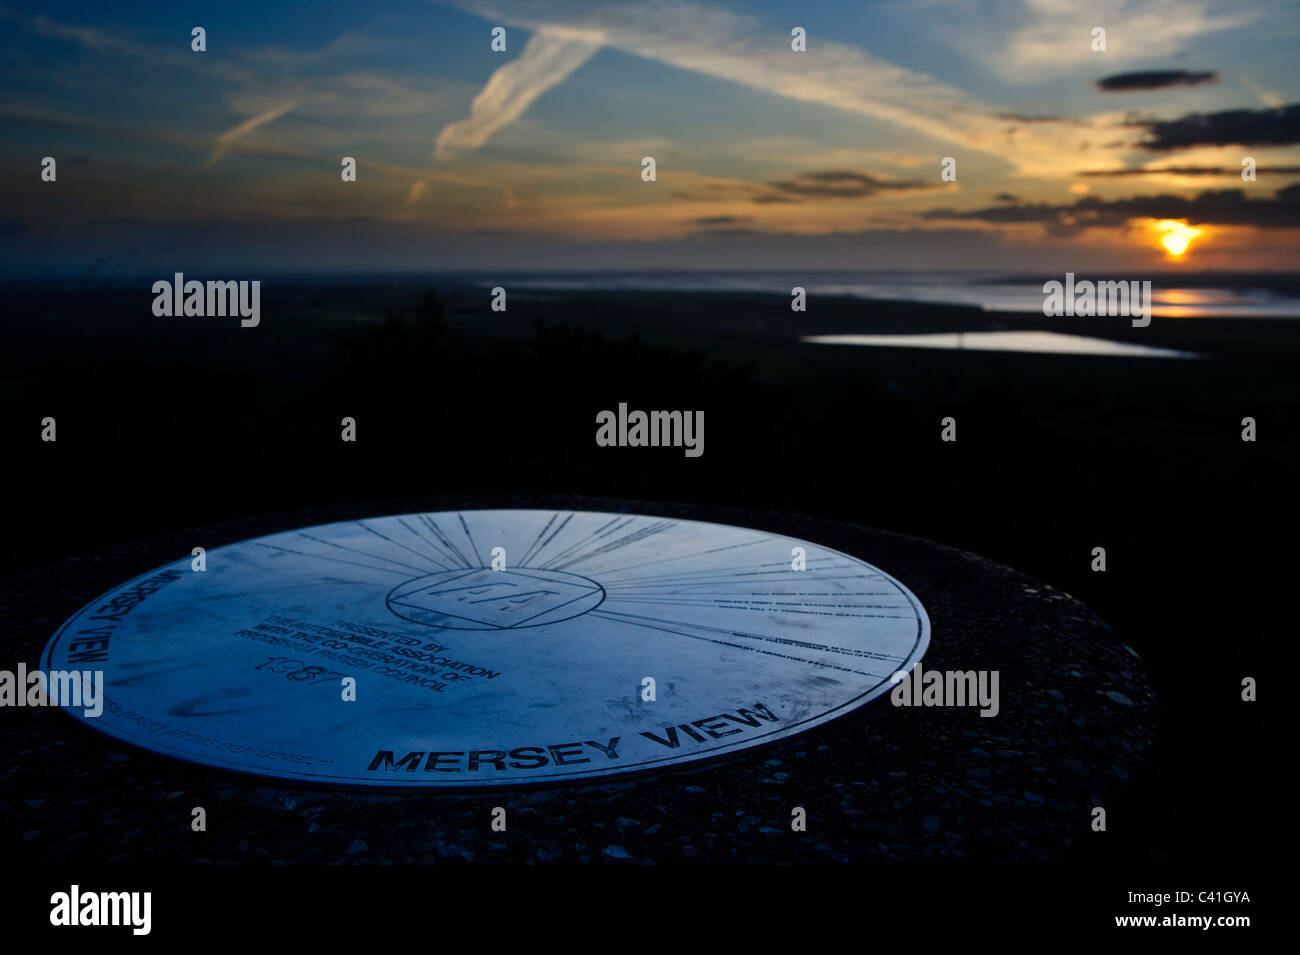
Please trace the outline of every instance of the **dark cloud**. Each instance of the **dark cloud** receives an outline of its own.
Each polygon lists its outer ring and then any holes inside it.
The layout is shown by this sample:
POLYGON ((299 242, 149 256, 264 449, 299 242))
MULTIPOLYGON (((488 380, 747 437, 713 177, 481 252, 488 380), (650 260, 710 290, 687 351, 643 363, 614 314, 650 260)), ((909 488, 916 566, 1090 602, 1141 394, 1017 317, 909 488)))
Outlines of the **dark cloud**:
MULTIPOLYGON (((1164 174, 1174 174, 1186 176, 1205 176, 1226 175, 1237 176, 1242 172, 1241 167, 1199 166, 1174 166, 1158 168, 1131 168, 1112 170, 1079 171, 1076 176, 1110 178, 1164 174)), ((1300 166, 1258 166, 1255 171, 1260 175, 1288 175, 1300 173, 1300 166)))
POLYGON ((724 215, 720 216, 701 217, 693 220, 693 224, 700 226, 711 226, 736 225, 745 222, 751 221, 753 217, 745 216, 729 216, 724 215))
POLYGON ((1171 70, 1167 71, 1150 71, 1116 74, 1096 81, 1096 86, 1101 90, 1107 92, 1129 92, 1193 86, 1205 83, 1213 83, 1218 81, 1218 74, 1212 71, 1194 72, 1183 70, 1171 70))
POLYGON ((1048 115, 1013 113, 999 113, 996 117, 1001 120, 1025 123, 1064 122, 1069 122, 1076 125, 1075 121, 1066 120, 1062 117, 1057 115, 1048 115))
POLYGON ((1143 196, 1113 200, 1087 196, 1067 205, 1054 205, 1045 203, 990 207, 973 211, 931 210, 921 214, 924 219, 973 220, 994 223, 1041 223, 1055 234, 1071 234, 1090 227, 1114 227, 1136 218, 1183 219, 1192 224, 1249 225, 1267 228, 1300 228, 1300 183, 1280 189, 1271 198, 1247 199, 1244 191, 1239 189, 1204 192, 1192 199, 1171 195, 1143 196))
POLYGON ((849 170, 830 170, 825 172, 806 173, 792 179, 770 182, 765 185, 778 196, 809 198, 863 198, 887 191, 902 191, 935 188, 932 182, 885 180, 870 174, 849 170))
POLYGON ((884 192, 893 192, 939 188, 938 184, 927 181, 901 181, 885 179, 871 174, 852 170, 828 170, 801 174, 792 178, 764 183, 719 182, 707 183, 693 189, 670 193, 673 198, 688 201, 717 201, 729 199, 746 199, 757 204, 795 203, 824 198, 865 198, 884 192))
POLYGON ((994 196, 996 201, 1013 203, 1018 201, 1018 197, 1005 191, 994 196))
POLYGON ((669 194, 673 198, 685 201, 710 201, 714 202, 730 199, 739 199, 752 198, 760 187, 750 183, 732 182, 708 182, 700 185, 690 190, 678 190, 669 194))
POLYGON ((1300 142, 1300 103, 1279 108, 1258 110, 1232 110, 1208 114, 1191 114, 1171 121, 1149 120, 1133 120, 1125 125, 1145 128, 1150 135, 1140 146, 1148 151, 1164 151, 1197 146, 1248 145, 1288 145, 1300 142))

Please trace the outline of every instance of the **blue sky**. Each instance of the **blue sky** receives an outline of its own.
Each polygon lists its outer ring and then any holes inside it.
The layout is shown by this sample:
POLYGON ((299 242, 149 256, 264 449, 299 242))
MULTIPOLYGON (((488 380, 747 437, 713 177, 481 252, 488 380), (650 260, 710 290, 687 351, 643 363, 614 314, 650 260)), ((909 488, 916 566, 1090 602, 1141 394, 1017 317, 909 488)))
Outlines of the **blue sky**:
POLYGON ((1085 8, 1060 0, 777 3, 428 2, 268 3, 0 5, 0 187, 7 272, 130 272, 160 268, 399 269, 773 267, 1087 268, 1111 264, 1171 265, 1157 222, 1179 221, 1200 230, 1180 265, 1217 268, 1291 268, 1299 246, 1300 136, 1297 129, 1296 3, 1219 4, 1206 0, 1102 0, 1085 8), (339 180, 342 156, 358 159, 357 182, 339 180), (1258 179, 1244 184, 1239 166, 1246 155, 1257 160, 1258 179), (489 49, 494 25, 507 29, 507 52, 489 49), (807 52, 789 49, 793 26, 807 30, 807 52), (207 29, 207 51, 190 51, 193 26, 207 29), (59 162, 56 182, 39 179, 45 155, 59 162), (640 179, 642 157, 656 157, 657 181, 640 179), (957 159, 957 181, 940 179, 942 158, 957 159), (1107 50, 1090 48, 1095 25, 1107 30, 1107 50))

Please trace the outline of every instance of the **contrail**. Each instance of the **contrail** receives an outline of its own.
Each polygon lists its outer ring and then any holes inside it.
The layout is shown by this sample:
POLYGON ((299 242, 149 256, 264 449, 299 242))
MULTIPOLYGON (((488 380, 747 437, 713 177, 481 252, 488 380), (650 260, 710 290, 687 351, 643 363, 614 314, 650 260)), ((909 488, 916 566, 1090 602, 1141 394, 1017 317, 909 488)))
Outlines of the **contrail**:
POLYGON ((482 145, 497 131, 520 117, 542 93, 561 82, 586 62, 603 45, 596 35, 543 27, 532 35, 519 58, 496 70, 474 100, 467 118, 448 124, 436 138, 435 158, 449 158, 459 150, 472 150, 482 145))
POLYGON ((229 152, 229 145, 249 132, 276 119, 296 106, 297 102, 292 100, 248 119, 216 137, 216 146, 211 154, 205 162, 203 166, 212 166, 229 152))

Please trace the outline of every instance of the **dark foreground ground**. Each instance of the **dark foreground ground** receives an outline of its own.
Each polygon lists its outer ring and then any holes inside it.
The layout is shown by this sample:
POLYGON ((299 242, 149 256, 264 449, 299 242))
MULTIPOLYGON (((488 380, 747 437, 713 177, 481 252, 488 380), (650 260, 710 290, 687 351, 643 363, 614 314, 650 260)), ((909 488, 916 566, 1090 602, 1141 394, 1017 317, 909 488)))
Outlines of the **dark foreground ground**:
MULTIPOLYGON (((3 585, 22 621, 6 643, 19 658, 79 605, 80 577, 111 583, 175 555, 113 546, 168 535, 188 552, 190 528, 284 511, 408 497, 529 492, 749 507, 877 527, 977 552, 1083 600, 1140 656, 1157 701, 1158 740, 1142 759, 1089 783, 1116 787, 1105 849, 1065 848, 1068 858, 1103 865, 1164 861, 1237 866, 1272 837, 1257 803, 1274 779, 1276 704, 1240 702, 1242 676, 1266 676, 1282 639, 1279 580, 1288 549, 1281 529, 1293 511, 1300 323, 1262 320, 1158 320, 1141 330, 1110 320, 1065 321, 936 307, 814 298, 807 314, 793 315, 783 295, 512 293, 506 314, 490 313, 486 289, 442 283, 439 299, 424 299, 432 281, 266 282, 259 329, 240 329, 236 321, 153 319, 140 287, 9 288, 1 354, 0 417, 10 487, 3 569, 14 574, 81 555, 48 572, 55 586, 44 591, 29 577, 3 585), (803 333, 973 330, 1003 326, 1089 333, 1201 352, 1201 361, 984 354, 799 345, 803 333), (621 403, 640 409, 705 409, 705 455, 691 460, 678 449, 597 448, 594 416, 621 403), (338 440, 343 415, 358 419, 358 443, 338 440), (958 419, 957 443, 939 441, 942 417, 958 419), (40 442, 40 420, 56 417, 58 442, 40 442), (1259 441, 1240 441, 1242 417, 1257 418, 1259 441), (1107 572, 1089 570, 1095 546, 1107 548, 1107 572)), ((1021 840, 975 838, 985 818, 954 822, 957 795, 936 792, 946 756, 917 787, 895 781, 884 764, 903 757, 865 712, 871 757, 828 732, 742 770, 754 794, 725 838, 695 848, 704 859, 748 851, 771 859, 760 829, 790 779, 807 779, 808 764, 843 786, 877 780, 869 793, 848 791, 858 809, 891 805, 903 832, 869 830, 876 813, 818 847, 791 848, 789 860, 885 857, 899 844, 924 857, 953 831, 974 858, 1035 858, 1061 850, 1061 832, 1040 829, 1021 840)), ((135 794, 112 804, 127 823, 111 842, 81 840, 97 858, 138 857, 150 843, 146 830, 199 787, 246 814, 293 796, 246 786, 224 798, 211 777, 124 751, 69 724, 62 743, 135 794)), ((78 854, 77 841, 22 839, 31 830, 67 832, 106 804, 27 771, 50 755, 35 749, 14 756, 0 785, 10 849, 40 859, 51 844, 78 854)), ((603 859, 614 844, 636 859, 650 857, 664 804, 717 813, 687 795, 688 776, 638 782, 629 792, 573 796, 624 807, 574 855, 603 859)), ((1006 576, 990 606, 970 582, 946 611, 954 621, 970 606, 990 654, 1014 647, 1029 661, 1035 637, 1074 633, 1040 595, 1025 605, 1030 635, 1011 617, 994 628, 995 611, 1028 583, 1006 576)), ((300 808, 299 826, 319 815, 335 828, 316 861, 368 857, 346 832, 388 809, 330 810, 309 796, 269 818, 300 808)), ((1053 716, 1029 738, 1061 750, 1071 739, 1073 713, 1053 716)), ((927 580, 922 599, 944 601, 944 573, 916 558, 904 582, 927 580)), ((1009 744, 1018 772, 1042 767, 1057 789, 1079 782, 1009 744)), ((248 839, 248 859, 303 858, 248 839)), ((701 788, 741 779, 719 765, 701 788)), ((54 725, 60 714, 23 712, 21 718, 54 725)))

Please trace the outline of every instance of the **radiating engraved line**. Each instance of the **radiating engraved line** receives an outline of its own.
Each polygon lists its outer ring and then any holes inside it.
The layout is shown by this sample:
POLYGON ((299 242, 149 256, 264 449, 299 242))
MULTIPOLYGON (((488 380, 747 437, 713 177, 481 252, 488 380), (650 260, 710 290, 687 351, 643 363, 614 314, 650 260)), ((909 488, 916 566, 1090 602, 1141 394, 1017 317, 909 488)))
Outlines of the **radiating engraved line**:
MULTIPOLYGON (((396 518, 415 538, 426 546, 441 558, 444 558, 455 561, 436 547, 426 538, 408 524, 403 517, 396 518)), ((439 563, 439 566, 446 570, 454 569, 443 564, 439 563)))
POLYGON ((464 532, 468 538, 477 560, 480 566, 485 566, 480 555, 464 518, 463 513, 458 512, 458 516, 464 532))
POLYGON ((354 522, 363 529, 376 536, 409 552, 420 559, 427 561, 444 570, 449 569, 444 565, 413 549, 364 524, 360 519, 354 522))
POLYGON ((260 546, 308 557, 314 559, 331 561, 364 567, 386 573, 393 573, 408 576, 405 572, 393 570, 389 568, 375 566, 352 561, 299 551, 260 541, 251 541, 260 546))
MULTIPOLYGON (((627 578, 623 581, 613 581, 614 584, 629 582, 688 580, 726 572, 730 568, 719 568, 715 566, 705 570, 687 571, 664 574, 656 574, 643 577, 627 578)), ((825 579, 822 575, 827 571, 854 568, 859 569, 863 576, 884 576, 873 571, 865 565, 853 562, 846 562, 836 566, 820 568, 816 571, 809 570, 804 573, 814 574, 816 579, 825 579)), ((786 562, 780 561, 752 565, 753 570, 736 570, 736 574, 752 574, 766 567, 779 567, 782 573, 791 573, 786 562)))
MULTIPOLYGON (((423 542, 441 557, 452 563, 456 567, 448 569, 463 569, 468 566, 454 554, 445 548, 441 548, 436 544, 434 540, 421 534, 412 527, 412 533, 416 534, 417 538, 423 542)), ((426 519, 425 522, 426 530, 437 536, 430 526, 426 519)), ((422 519, 424 515, 419 515, 422 519)))
MULTIPOLYGON (((718 568, 677 574, 627 578, 608 582, 612 587, 632 583, 653 586, 664 584, 670 585, 708 582, 711 575, 717 580, 726 580, 742 577, 753 577, 759 575, 788 575, 792 573, 788 568, 768 571, 756 569, 769 565, 753 565, 755 569, 731 568, 718 568)), ((870 571, 860 565, 847 564, 841 567, 827 568, 811 579, 818 580, 837 579, 868 578, 882 575, 870 571), (847 577, 827 577, 827 572, 834 570, 848 570, 849 568, 858 572, 847 577)))
MULTIPOLYGON (((805 609, 799 609, 788 607, 777 609, 770 605, 751 606, 719 604, 715 602, 703 603, 656 601, 633 598, 622 598, 607 595, 606 603, 632 603, 637 605, 656 604, 678 607, 692 606, 731 611, 746 611, 786 615, 802 615, 862 619, 912 619, 912 614, 881 614, 834 612, 833 606, 805 609)), ((904 607, 882 607, 878 609, 909 609, 904 607)))
POLYGON ((472 568, 473 566, 450 540, 434 520, 425 514, 419 514, 420 518, 435 535, 439 542, 450 553, 466 568, 472 568))
POLYGON ((516 567, 527 567, 527 563, 534 550, 545 535, 547 531, 554 523, 558 516, 558 513, 552 513, 552 515, 528 548, 519 562, 516 567))
POLYGON ((575 551, 591 542, 600 540, 634 523, 635 518, 628 516, 616 516, 584 537, 564 548, 564 550, 548 559, 541 569, 547 569, 567 557, 575 551))
MULTIPOLYGON (((574 512, 570 512, 563 522, 551 534, 542 544, 534 555, 534 559, 540 558, 542 552, 564 529, 574 516, 574 512)), ((544 564, 539 566, 535 569, 544 569, 544 564)))
MULTIPOLYGON (((775 644, 798 647, 809 650, 836 653, 849 656, 870 658, 877 660, 892 660, 897 658, 897 654, 890 654, 875 650, 840 647, 825 644, 821 644, 724 627, 716 627, 700 624, 693 624, 660 617, 604 610, 596 612, 628 618, 627 622, 646 620, 729 636, 733 636, 775 644)), ((743 649, 755 649, 749 645, 739 645, 743 649)))
MULTIPOLYGON (((562 523, 546 540, 538 549, 534 556, 534 560, 540 558, 543 550, 562 532, 575 515, 574 511, 570 513, 562 523)), ((553 558, 549 558, 535 569, 545 569, 545 563, 550 563, 553 558)), ((609 523, 617 522, 618 518, 614 518, 612 521, 602 526, 609 526, 609 523)), ((597 531, 592 533, 599 533, 599 528, 597 531)), ((593 536, 589 533, 588 537, 593 536)))
MULTIPOLYGON (((685 632, 655 623, 632 619, 624 619, 627 615, 604 611, 597 609, 589 613, 594 616, 606 617, 613 620, 716 644, 795 661, 811 665, 855 674, 879 680, 884 678, 882 675, 819 661, 812 660, 748 645, 734 643, 699 634, 685 632)), ((654 618, 644 618, 649 621, 654 618)))
POLYGON ((395 559, 375 554, 356 548, 321 539, 302 531, 297 531, 298 535, 325 545, 373 559, 385 561, 423 574, 427 573, 427 569, 422 567, 407 564, 395 559))
POLYGON ((558 570, 570 567, 641 541, 676 526, 676 522, 669 521, 650 525, 631 532, 627 535, 577 557, 568 560, 560 564, 548 562, 553 568, 558 570))
MULTIPOLYGON (((756 572, 739 572, 731 576, 700 580, 696 583, 701 586, 706 585, 725 584, 734 580, 738 584, 747 584, 753 582, 753 577, 768 575, 783 575, 786 571, 772 571, 756 572), (740 581, 735 578, 745 578, 740 581)), ((654 588, 659 592, 666 592, 658 589, 666 587, 685 587, 693 584, 679 582, 653 583, 640 585, 624 582, 625 583, 605 585, 607 590, 614 591, 629 592, 627 588, 632 587, 631 592, 641 592, 654 588)), ((840 576, 825 576, 817 578, 822 581, 843 580, 859 580, 869 575, 857 574, 840 576)), ((826 591, 827 595, 834 595, 834 591, 826 591)))
POLYGON ((614 516, 610 520, 567 547, 560 553, 548 559, 547 563, 552 563, 565 557, 569 554, 591 541, 599 539, 610 531, 611 527, 616 530, 615 525, 624 526, 632 520, 632 518, 621 516, 614 516))
MULTIPOLYGON (((593 543, 603 540, 635 524, 636 518, 630 516, 615 522, 615 526, 606 525, 608 530, 603 529, 594 536, 589 535, 593 543)), ((565 549, 566 550, 547 561, 547 569, 558 567, 558 562, 567 558, 585 542, 581 542, 565 549)), ((574 562, 586 559, 580 555, 574 562)), ((639 530, 632 530, 631 535, 637 534, 639 530)))
POLYGON ((663 558, 618 568, 603 572, 603 574, 618 573, 638 567, 659 563, 687 559, 693 557, 735 549, 759 543, 766 543, 776 538, 767 538, 763 539, 757 539, 737 544, 725 546, 691 554, 663 558))

